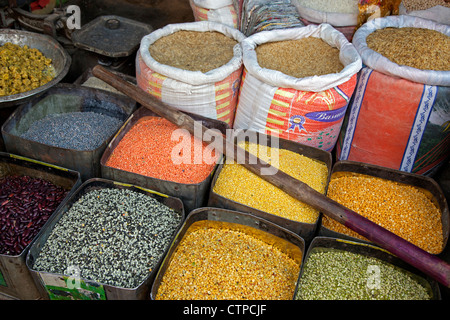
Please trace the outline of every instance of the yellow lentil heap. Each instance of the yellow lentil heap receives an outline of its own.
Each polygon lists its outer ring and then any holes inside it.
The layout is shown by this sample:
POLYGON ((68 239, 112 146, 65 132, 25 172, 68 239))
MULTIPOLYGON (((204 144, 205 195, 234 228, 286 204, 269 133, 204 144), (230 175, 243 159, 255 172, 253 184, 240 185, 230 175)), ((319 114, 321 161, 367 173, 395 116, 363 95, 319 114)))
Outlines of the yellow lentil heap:
POLYGON ((159 300, 211 300, 215 299, 226 300, 292 300, 301 265, 279 249, 247 233, 222 227, 204 227, 185 234, 174 253, 171 261, 163 276, 162 280, 155 298, 159 300))
POLYGON ((320 38, 310 37, 300 39, 270 42, 259 45, 255 49, 257 56, 258 63, 261 67, 282 72, 287 75, 299 78, 318 75, 317 76, 340 72, 344 67, 340 61, 339 54, 339 49, 331 46, 320 38))
POLYGON ((372 49, 395 63, 423 70, 450 71, 450 37, 440 32, 430 29, 409 27, 397 28, 390 27, 377 30, 367 36, 366 40, 368 48, 372 49))
MULTIPOLYGON (((430 253, 437 254, 443 250, 443 231, 440 211, 424 193, 415 187, 375 177, 345 175, 341 177, 330 179, 327 196, 408 241, 430 253)), ((365 238, 334 220, 324 215, 322 222, 324 227, 337 232, 365 240, 365 238)))
POLYGON ((21 47, 18 45, 7 42, 0 47, 0 96, 4 96, 16 94, 28 91, 39 87, 54 79, 54 71, 51 65, 52 60, 44 56, 39 50, 25 46, 21 47))
POLYGON ((239 42, 221 33, 213 31, 205 32, 181 30, 161 38, 156 41, 149 47, 149 51, 152 57, 157 61, 163 64, 185 70, 206 72, 222 66, 229 62, 233 57, 234 54, 233 47, 239 42))
MULTIPOLYGON (((307 223, 316 223, 319 214, 318 210, 296 199, 239 164, 226 162, 223 166, 218 178, 213 188, 214 192, 223 197, 248 206, 255 209, 296 221, 307 223)), ((315 160, 285 149, 278 149, 274 150, 270 147, 240 142, 239 146, 244 148, 252 154, 256 155, 264 161, 268 163, 289 175, 305 183, 318 192, 325 193, 326 181, 327 183, 328 170, 325 164, 315 160)))

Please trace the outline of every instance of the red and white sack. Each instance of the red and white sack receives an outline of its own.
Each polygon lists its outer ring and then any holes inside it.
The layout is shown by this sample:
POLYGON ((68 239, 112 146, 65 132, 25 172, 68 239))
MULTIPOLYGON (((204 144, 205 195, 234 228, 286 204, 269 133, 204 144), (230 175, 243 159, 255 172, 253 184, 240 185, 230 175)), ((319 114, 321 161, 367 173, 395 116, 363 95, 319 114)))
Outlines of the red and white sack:
POLYGON ((222 23, 231 27, 238 29, 238 15, 234 4, 232 0, 189 0, 193 13, 195 21, 210 21, 215 22, 222 23))
POLYGON ((412 173, 432 175, 450 155, 450 71, 423 70, 397 64, 369 48, 366 41, 367 36, 376 30, 391 27, 395 28, 412 27, 431 29, 450 36, 450 27, 430 20, 404 15, 380 18, 369 21, 356 31, 353 42, 360 55, 365 66, 359 73, 357 86, 344 123, 336 152, 338 160, 349 160, 372 164, 412 173))
POLYGON ((219 32, 238 41, 242 41, 245 37, 240 31, 220 23, 205 21, 187 23, 171 24, 157 30, 142 38, 140 48, 136 57, 136 80, 139 87, 166 103, 180 110, 223 121, 231 125, 234 118, 242 72, 242 50, 239 43, 234 46, 234 55, 229 62, 218 68, 205 72, 184 70, 157 62, 150 54, 149 49, 150 45, 160 38, 181 30, 197 31, 201 32, 212 31, 219 32))
POLYGON ((256 33, 242 41, 244 69, 234 125, 235 129, 250 129, 260 133, 277 135, 282 138, 327 150, 333 149, 339 133, 349 100, 353 93, 356 83, 356 76, 361 67, 361 59, 356 50, 343 34, 327 24, 313 25, 298 28, 278 29, 256 33), (255 49, 258 45, 272 41, 295 40, 311 36, 321 38, 330 45, 336 47, 340 50, 340 59, 345 68, 338 73, 300 78, 289 76, 279 71, 262 68, 258 63, 255 49))

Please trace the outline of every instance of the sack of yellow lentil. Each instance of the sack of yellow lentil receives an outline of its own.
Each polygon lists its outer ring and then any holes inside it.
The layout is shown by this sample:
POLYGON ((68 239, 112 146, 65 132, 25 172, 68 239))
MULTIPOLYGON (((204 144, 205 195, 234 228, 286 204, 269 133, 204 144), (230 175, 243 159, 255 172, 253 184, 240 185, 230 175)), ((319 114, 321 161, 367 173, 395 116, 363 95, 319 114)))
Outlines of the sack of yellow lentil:
POLYGON ((450 154, 450 102, 449 98, 450 94, 450 26, 411 16, 399 15, 386 17, 369 21, 355 32, 353 43, 360 54, 365 66, 359 73, 358 83, 343 126, 337 147, 337 156, 339 160, 350 160, 378 165, 407 172, 432 175, 450 154))
POLYGON ((139 87, 166 103, 183 111, 226 122, 231 125, 233 123, 242 71, 242 51, 239 44, 245 37, 240 31, 220 23, 204 21, 187 23, 171 24, 157 30, 142 38, 140 48, 136 57, 136 80, 139 87))
POLYGON ((327 24, 313 25, 297 28, 278 29, 256 33, 242 41, 244 69, 241 84, 234 128, 239 129, 247 129, 265 134, 270 134, 329 151, 334 148, 350 98, 354 91, 357 73, 361 67, 361 58, 353 46, 342 33, 327 24), (265 53, 264 63, 278 63, 272 67, 261 67, 261 53, 265 53), (296 76, 288 75, 291 69, 298 72, 296 76), (287 71, 279 71, 278 67, 287 71), (257 53, 260 49, 265 51, 257 53))
POLYGON ((211 21, 215 22, 222 23, 231 27, 238 29, 238 16, 236 8, 233 0, 189 0, 190 5, 192 9, 195 21, 211 21))

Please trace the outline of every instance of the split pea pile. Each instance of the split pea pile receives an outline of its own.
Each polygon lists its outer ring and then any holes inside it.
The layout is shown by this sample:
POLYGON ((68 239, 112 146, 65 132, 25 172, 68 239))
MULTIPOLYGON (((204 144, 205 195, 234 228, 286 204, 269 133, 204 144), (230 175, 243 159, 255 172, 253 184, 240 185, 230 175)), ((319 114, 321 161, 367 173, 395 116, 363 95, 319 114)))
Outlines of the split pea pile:
MULTIPOLYGON (((227 160, 223 166, 218 178, 213 188, 214 192, 223 197, 262 211, 296 221, 308 223, 315 223, 318 217, 319 213, 315 208, 296 199, 247 169, 243 166, 227 160)), ((325 193, 328 171, 326 165, 315 160, 285 149, 273 149, 269 147, 246 142, 241 142, 237 144, 259 158, 291 176, 307 184, 318 192, 325 193)))
POLYGON ((212 150, 209 153, 207 144, 202 142, 185 130, 176 131, 180 134, 180 139, 172 139, 172 135, 178 127, 164 118, 154 117, 145 117, 134 125, 124 136, 115 148, 106 162, 106 165, 112 167, 146 176, 168 181, 189 184, 195 184, 204 181, 211 173, 215 166, 217 158, 212 150))
POLYGON ((408 272, 377 258, 365 256, 364 255, 335 249, 324 251, 314 250, 306 261, 299 281, 298 290, 295 299, 300 300, 427 300, 431 299, 427 290, 414 278, 408 272), (376 268, 380 272, 374 273, 369 273, 376 268), (377 279, 371 277, 373 276, 380 277, 377 279))
POLYGON ((368 48, 372 49, 395 63, 423 70, 450 71, 450 37, 440 32, 430 29, 410 27, 396 28, 389 27, 377 30, 367 36, 366 40, 368 48))
POLYGON ((186 233, 175 252, 169 266, 164 274, 156 296, 156 300, 211 300, 215 299, 230 300, 251 300, 260 299, 283 300, 292 299, 300 268, 300 264, 276 247, 268 244, 254 236, 241 231, 229 229, 225 227, 205 227, 186 233))
MULTIPOLYGON (((420 190, 412 186, 398 183, 380 178, 364 176, 345 176, 331 179, 328 188, 328 197, 340 203, 350 209, 430 253, 437 254, 442 251, 444 246, 443 231, 440 211, 429 198, 420 190)), ((363 239, 363 237, 329 217, 324 216, 322 222, 324 227, 356 238, 363 239)))
POLYGON ((340 61, 339 56, 339 49, 331 46, 320 38, 310 37, 300 39, 270 42, 259 45, 255 49, 257 56, 258 63, 261 67, 282 72, 287 75, 299 78, 311 76, 317 76, 340 72, 344 67, 340 61))
POLYGON ((173 236, 179 225, 182 217, 172 209, 144 194, 125 189, 104 188, 87 192, 64 213, 53 229, 34 263, 33 268, 38 271, 60 274, 65 274, 66 269, 72 266, 80 267, 80 277, 101 283, 126 288, 135 288, 148 276, 169 246, 173 236))
POLYGON ((234 54, 233 47, 239 42, 221 33, 213 31, 204 32, 196 31, 181 30, 169 35, 163 37, 157 40, 149 47, 149 51, 152 57, 160 63, 185 70, 194 71, 200 71, 204 73, 224 65, 232 59, 234 54))

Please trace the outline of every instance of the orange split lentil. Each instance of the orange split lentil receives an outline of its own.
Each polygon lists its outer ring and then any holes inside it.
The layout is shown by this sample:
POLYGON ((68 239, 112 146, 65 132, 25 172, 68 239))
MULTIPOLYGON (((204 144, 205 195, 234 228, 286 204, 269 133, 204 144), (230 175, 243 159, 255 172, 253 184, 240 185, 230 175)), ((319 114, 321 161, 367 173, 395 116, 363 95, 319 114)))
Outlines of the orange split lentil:
POLYGON ((249 233, 224 227, 209 227, 200 228, 185 234, 174 253, 171 261, 163 276, 155 298, 159 300, 211 300, 215 299, 226 300, 283 300, 292 299, 300 270, 300 263, 277 247, 264 241, 249 233))
MULTIPOLYGON (((218 178, 213 188, 214 192, 221 196, 234 201, 262 211, 295 221, 307 223, 315 223, 319 215, 319 211, 311 206, 291 196, 274 185, 248 170, 244 166, 228 160, 223 166, 218 178)), ((321 162, 286 149, 279 149, 275 150, 267 146, 257 145, 253 143, 241 142, 239 146, 246 149, 250 153, 256 155, 264 161, 279 169, 289 175, 307 184, 318 192, 325 193, 328 171, 327 166, 321 162)))
POLYGON ((208 146, 185 130, 180 130, 180 140, 172 140, 172 134, 174 130, 179 129, 176 125, 163 118, 157 117, 144 117, 130 128, 117 145, 106 162, 107 166, 163 180, 186 184, 194 184, 202 182, 212 173, 217 161, 217 157, 212 149, 206 150, 208 146), (174 161, 172 153, 175 147, 180 156, 184 152, 188 152, 190 159, 181 163, 174 161))
MULTIPOLYGON (((443 230, 440 211, 427 195, 419 189, 413 186, 376 177, 361 175, 345 175, 331 179, 328 188, 327 196, 408 241, 428 252, 434 254, 440 253, 444 248, 443 230)), ((357 233, 325 215, 322 221, 323 226, 334 231, 363 240, 368 240, 357 233)))

